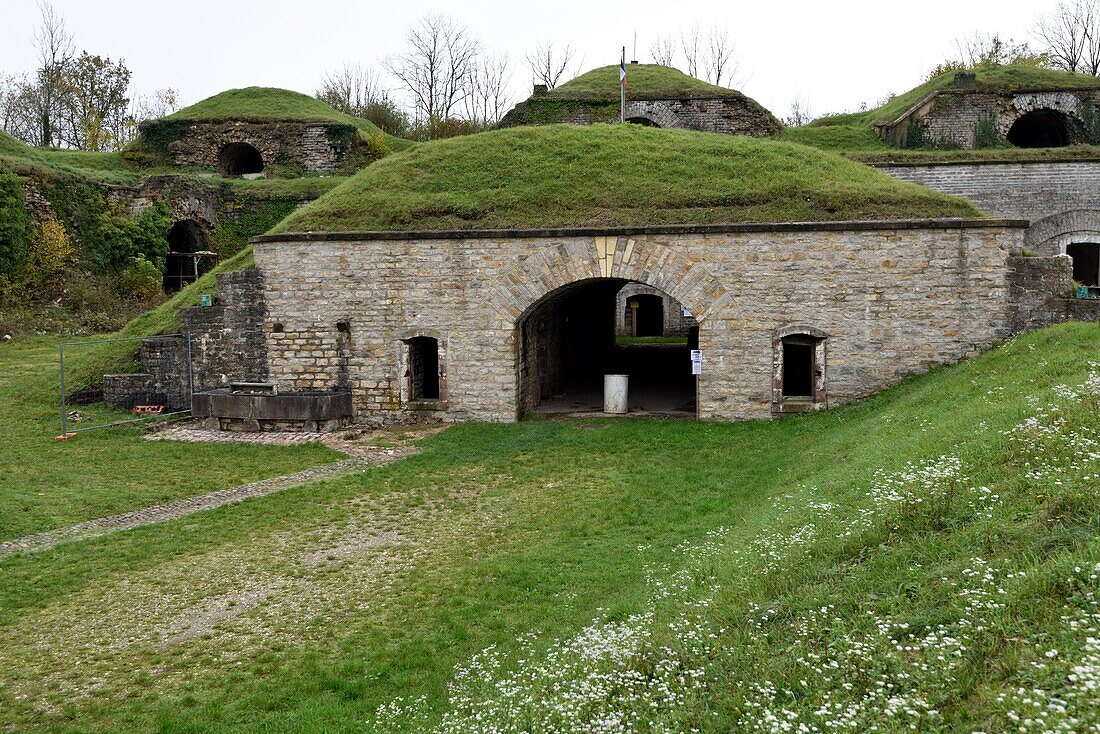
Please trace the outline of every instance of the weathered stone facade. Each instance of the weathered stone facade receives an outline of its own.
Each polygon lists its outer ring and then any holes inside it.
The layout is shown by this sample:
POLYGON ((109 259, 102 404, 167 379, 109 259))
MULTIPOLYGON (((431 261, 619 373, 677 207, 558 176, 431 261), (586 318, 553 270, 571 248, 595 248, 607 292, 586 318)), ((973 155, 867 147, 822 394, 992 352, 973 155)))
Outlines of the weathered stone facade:
POLYGON ((996 92, 968 89, 964 87, 935 91, 911 107, 897 119, 876 124, 876 132, 888 144, 898 147, 910 147, 914 140, 938 147, 976 148, 989 145, 996 141, 988 139, 991 134, 1001 142, 1008 140, 1014 124, 1030 112, 1049 111, 1052 119, 1068 123, 1064 145, 1074 142, 1074 123, 1080 119, 1082 109, 1087 106, 1095 109, 1100 101, 1100 89, 1078 89, 996 92))
POLYGON ((1046 162, 1003 162, 997 161, 966 163, 924 164, 875 164, 875 168, 895 178, 908 181, 969 200, 981 209, 996 216, 1027 219, 1035 223, 1047 217, 1073 210, 1100 210, 1100 161, 1075 160, 1046 162))
POLYGON ((1025 223, 1012 221, 803 224, 799 225, 746 225, 534 232, 267 236, 254 239, 256 263, 264 278, 269 378, 283 390, 351 389, 357 420, 383 422, 421 419, 515 421, 538 397, 530 395, 531 336, 540 326, 531 319, 549 299, 566 298, 568 287, 601 280, 634 281, 659 289, 686 306, 697 320, 706 365, 698 381, 698 417, 723 420, 768 417, 775 410, 775 336, 807 329, 823 342, 820 392, 832 405, 863 397, 910 374, 969 356, 1012 334, 1014 326, 1009 257, 1022 248, 1025 223), (421 411, 405 392, 408 342, 421 335, 437 339, 446 403, 421 411))
POLYGON ((220 159, 227 145, 244 143, 258 151, 262 159, 263 168, 274 165, 312 173, 331 173, 337 171, 350 162, 359 141, 357 129, 351 125, 336 123, 285 121, 192 121, 180 135, 167 145, 167 156, 172 165, 212 169, 221 169, 223 165, 220 159))
POLYGON ((264 337, 265 312, 262 274, 253 269, 219 274, 217 278, 217 299, 211 307, 197 306, 183 309, 181 313, 181 331, 190 336, 195 390, 207 390, 222 387, 234 381, 264 381, 268 375, 266 344, 264 337))
MULTIPOLYGON (((666 128, 673 128, 725 134, 765 137, 776 135, 782 130, 782 124, 766 109, 754 100, 732 90, 728 95, 709 97, 705 96, 674 98, 661 97, 628 99, 624 115, 628 121, 666 128)), ((618 122, 620 113, 619 102, 609 103, 603 100, 559 99, 536 94, 509 112, 500 123, 501 127, 551 123, 586 124, 618 122)))

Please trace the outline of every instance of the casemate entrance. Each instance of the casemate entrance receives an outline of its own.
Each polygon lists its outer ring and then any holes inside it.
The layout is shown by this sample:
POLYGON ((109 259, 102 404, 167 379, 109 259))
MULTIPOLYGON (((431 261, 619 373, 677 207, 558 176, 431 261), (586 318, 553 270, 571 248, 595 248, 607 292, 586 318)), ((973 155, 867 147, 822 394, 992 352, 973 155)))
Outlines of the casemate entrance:
POLYGON ((644 284, 621 279, 603 278, 574 282, 547 295, 524 313, 518 323, 519 355, 520 417, 541 413, 582 413, 603 411, 603 381, 606 374, 629 375, 628 404, 629 412, 650 415, 696 415, 696 379, 692 372, 691 349, 698 347, 698 328, 688 312, 669 295, 644 284), (671 328, 666 313, 676 313, 675 328, 671 328))

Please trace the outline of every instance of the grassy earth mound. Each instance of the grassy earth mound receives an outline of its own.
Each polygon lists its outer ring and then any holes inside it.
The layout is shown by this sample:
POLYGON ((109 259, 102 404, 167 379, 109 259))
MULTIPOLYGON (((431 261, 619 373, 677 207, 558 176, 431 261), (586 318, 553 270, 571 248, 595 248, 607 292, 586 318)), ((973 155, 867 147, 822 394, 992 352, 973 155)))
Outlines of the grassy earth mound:
POLYGON ((628 125, 516 127, 428 143, 380 161, 277 225, 272 232, 479 229, 752 222, 834 221, 838 220, 982 216, 978 210, 964 201, 888 177, 859 164, 808 147, 767 140, 628 125))
MULTIPOLYGON (((643 97, 679 98, 697 96, 719 97, 726 96, 740 96, 739 92, 692 77, 674 68, 656 64, 628 64, 627 69, 627 99, 643 97)), ((619 65, 611 65, 588 71, 546 93, 546 97, 554 99, 609 99, 618 100, 620 96, 619 65)))
MULTIPOLYGON (((893 97, 880 107, 868 111, 823 116, 803 126, 786 128, 782 135, 783 139, 815 146, 828 150, 859 152, 896 151, 879 139, 874 130, 874 124, 893 121, 930 93, 951 88, 955 79, 955 72, 951 71, 937 76, 914 88, 893 97)), ((997 93, 1024 90, 1038 91, 1071 88, 1089 88, 1100 87, 1100 79, 1087 75, 1021 65, 987 65, 970 69, 977 79, 972 91, 997 93)), ((1035 151, 1012 151, 1018 155, 1035 157, 1035 151)), ((930 151, 917 151, 916 154, 931 155, 930 151)))

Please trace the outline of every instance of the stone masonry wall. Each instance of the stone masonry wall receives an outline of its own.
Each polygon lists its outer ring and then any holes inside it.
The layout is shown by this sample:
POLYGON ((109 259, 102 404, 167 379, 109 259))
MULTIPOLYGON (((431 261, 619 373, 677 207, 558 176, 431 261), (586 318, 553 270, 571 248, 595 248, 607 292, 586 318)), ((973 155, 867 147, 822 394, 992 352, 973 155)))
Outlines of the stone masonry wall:
POLYGON ((1015 256, 1009 258, 1009 291, 1010 325, 1013 332, 1022 332, 1042 328, 1067 321, 1100 321, 1100 299, 1078 299, 1074 297, 1071 260, 1066 254, 1052 257, 1029 257, 1015 256))
POLYGON ((953 90, 946 90, 932 98, 906 118, 880 132, 890 144, 905 148, 910 126, 915 124, 921 127, 924 139, 931 143, 969 149, 975 147, 975 132, 980 121, 991 119, 1001 140, 1006 139, 1013 124, 1024 114, 1039 109, 1048 109, 1064 113, 1071 121, 1078 118, 1080 108, 1085 105, 1096 105, 1100 100, 1100 90, 1084 91, 1078 90, 1008 93, 1002 94, 953 90))
POLYGON ((973 354, 1012 334, 1007 259, 1022 246, 1023 229, 1016 223, 994 222, 966 225, 946 222, 934 224, 775 226, 656 228, 647 232, 577 231, 518 233, 513 237, 449 236, 359 239, 344 236, 262 237, 254 240, 257 268, 263 273, 270 377, 282 389, 330 389, 346 378, 359 421, 397 421, 417 419, 401 396, 403 340, 421 333, 437 336, 447 348, 448 406, 431 419, 513 421, 532 396, 520 396, 520 323, 531 308, 566 285, 591 278, 618 278, 645 283, 668 293, 694 313, 706 362, 699 380, 699 417, 710 419, 764 418, 771 415, 774 335, 791 324, 803 324, 827 334, 828 392, 833 404, 865 396, 911 374, 973 354), (348 353, 340 356, 340 324, 346 324, 348 353))
POLYGON ((265 381, 268 375, 266 344, 264 336, 264 304, 263 279, 259 271, 251 269, 217 275, 217 302, 211 307, 196 306, 182 309, 182 331, 191 335, 191 344, 195 389, 199 391, 222 387, 233 381, 265 381))
POLYGON ((265 166, 279 165, 316 173, 326 173, 338 170, 352 152, 357 140, 357 131, 350 125, 285 121, 275 122, 255 122, 228 121, 224 122, 194 122, 185 135, 167 146, 173 165, 218 168, 219 153, 225 145, 232 143, 247 143, 259 150, 265 166))
POLYGON ((875 168, 895 178, 912 182, 967 199, 983 210, 996 216, 1027 219, 1035 221, 1070 210, 1100 210, 1100 161, 1071 161, 1063 162, 932 164, 913 165, 879 164, 875 168))

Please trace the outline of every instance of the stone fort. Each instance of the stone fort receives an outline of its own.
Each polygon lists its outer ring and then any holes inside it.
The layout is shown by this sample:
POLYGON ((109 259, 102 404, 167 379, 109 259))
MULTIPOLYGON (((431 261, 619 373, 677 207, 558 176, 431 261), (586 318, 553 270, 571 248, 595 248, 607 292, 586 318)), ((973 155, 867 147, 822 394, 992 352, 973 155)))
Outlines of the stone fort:
MULTIPOLYGON (((1097 286, 1100 267, 1100 161, 1053 157, 1041 161, 875 162, 881 172, 969 200, 995 218, 683 225, 451 231, 291 232, 253 238, 255 269, 219 276, 219 296, 213 308, 186 308, 183 319, 194 364, 193 376, 176 394, 211 392, 196 403, 212 423, 225 427, 314 429, 344 424, 471 420, 512 421, 539 413, 598 410, 603 374, 629 373, 632 411, 720 420, 754 419, 824 408, 861 398, 913 374, 975 354, 1017 333, 1067 320, 1100 320, 1100 299, 1078 298, 1077 287, 1097 286), (232 383, 259 385, 267 395, 244 394, 232 405, 213 406, 219 391, 233 393, 232 383), (274 396, 317 396, 322 408, 272 408, 274 396), (702 352, 702 368, 693 375, 687 352, 702 352)), ((968 94, 965 77, 956 88, 914 106, 891 128, 877 130, 885 139, 911 138, 904 125, 936 130, 973 131, 976 117, 989 114, 1005 135, 1024 135, 1049 147, 1071 142, 1066 121, 1097 92, 1077 90, 995 96, 968 94)), ((146 364, 147 375, 107 377, 107 398, 121 405, 136 389, 164 395, 180 370, 163 344, 146 364)), ((745 133, 691 120, 666 100, 647 124, 745 133)), ((752 134, 773 135, 770 114, 756 117, 752 134)), ((202 142, 193 148, 211 160, 216 144, 202 142)), ((679 99, 699 112, 707 106, 679 99)), ((584 104, 568 106, 583 118, 584 104)))

